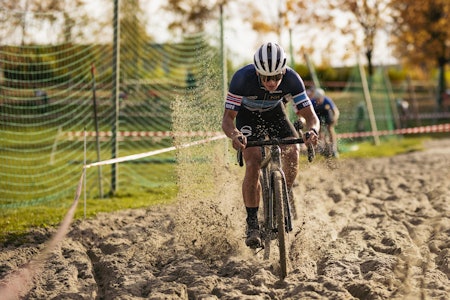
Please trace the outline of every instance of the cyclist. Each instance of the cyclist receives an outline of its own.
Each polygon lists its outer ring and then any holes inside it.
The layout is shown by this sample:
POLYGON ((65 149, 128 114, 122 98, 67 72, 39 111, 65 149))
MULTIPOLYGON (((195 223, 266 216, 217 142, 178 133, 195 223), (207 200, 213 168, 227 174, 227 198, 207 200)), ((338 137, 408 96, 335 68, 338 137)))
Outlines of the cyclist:
MULTIPOLYGON (((225 101, 225 108, 222 121, 222 128, 224 132, 232 141, 233 149, 242 149, 246 167, 242 187, 243 198, 247 213, 247 232, 246 245, 252 248, 259 248, 261 244, 257 214, 260 201, 261 186, 259 180, 259 168, 261 160, 261 150, 257 147, 245 148, 247 141, 263 139, 267 136, 273 138, 296 138, 298 134, 293 125, 289 120, 286 113, 285 104, 290 101, 292 103, 297 116, 304 118, 310 133, 309 138, 305 141, 307 145, 311 144, 316 145, 320 126, 320 122, 306 93, 303 81, 299 75, 292 69, 286 66, 286 55, 282 47, 275 43, 270 42, 262 44, 254 55, 253 64, 249 64, 241 68, 233 75, 225 101)), ((282 161, 288 189, 291 188, 297 174, 299 149, 299 145, 283 145, 282 150, 282 161)))
POLYGON ((313 104, 315 111, 321 122, 321 125, 325 125, 329 138, 329 144, 323 130, 319 135, 319 139, 324 141, 325 152, 327 156, 330 155, 337 158, 338 156, 337 142, 337 138, 335 130, 339 116, 340 112, 336 105, 331 98, 326 96, 324 90, 320 88, 316 88, 312 93, 311 100, 313 104), (331 150, 330 148, 326 145, 331 145, 331 150))

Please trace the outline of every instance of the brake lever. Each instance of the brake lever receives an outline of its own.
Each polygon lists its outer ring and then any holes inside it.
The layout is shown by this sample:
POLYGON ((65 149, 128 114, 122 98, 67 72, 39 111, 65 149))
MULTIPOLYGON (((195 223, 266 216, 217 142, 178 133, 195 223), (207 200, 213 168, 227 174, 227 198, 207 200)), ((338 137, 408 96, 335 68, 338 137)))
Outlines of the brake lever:
MULTIPOLYGON (((237 160, 240 167, 242 167, 244 165, 243 158, 242 150, 240 149, 238 149, 237 152, 237 160)), ((243 141, 242 137, 238 137, 239 141, 241 142, 243 141)))
MULTIPOLYGON (((308 157, 308 161, 311 162, 312 162, 315 156, 315 150, 313 145, 311 144, 310 143, 307 147, 308 157)), ((308 132, 305 133, 305 138, 308 139, 309 139, 310 135, 310 133, 308 132)))
POLYGON ((242 150, 240 149, 238 150, 237 151, 237 160, 240 167, 242 167, 244 165, 243 160, 242 150))

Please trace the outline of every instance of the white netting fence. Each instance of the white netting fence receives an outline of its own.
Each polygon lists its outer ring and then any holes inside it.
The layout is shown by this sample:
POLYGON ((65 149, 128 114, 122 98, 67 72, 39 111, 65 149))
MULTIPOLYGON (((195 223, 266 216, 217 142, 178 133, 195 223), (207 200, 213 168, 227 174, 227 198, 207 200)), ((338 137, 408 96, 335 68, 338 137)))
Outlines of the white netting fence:
MULTIPOLYGON (((87 136, 87 163, 169 147, 173 145, 174 135, 184 135, 188 140, 201 139, 218 131, 220 125, 217 118, 218 109, 222 104, 222 80, 210 80, 221 73, 222 63, 217 35, 213 37, 204 33, 180 37, 175 42, 160 44, 153 41, 146 33, 142 32, 143 24, 136 18, 131 22, 123 16, 120 23, 119 69, 114 70, 115 62, 113 36, 114 27, 103 27, 104 33, 98 41, 86 42, 79 36, 91 28, 99 28, 99 23, 87 25, 84 18, 69 17, 59 12, 42 14, 1 9, 2 21, 0 28, 4 33, 16 33, 20 26, 14 30, 4 24, 22 24, 22 39, 0 44, 0 172, 0 207, 4 209, 52 202, 62 198, 72 198, 83 164, 84 130, 87 136), (185 122, 173 131, 172 103, 186 101, 191 104, 185 122), (42 30, 46 30, 46 36, 55 37, 49 44, 39 44, 33 37, 33 32, 39 36, 42 30), (114 71, 119 73, 119 86, 115 88, 114 71), (65 30, 64 23, 70 20, 70 30, 65 30)), ((176 170, 174 164, 176 157, 174 151, 120 164, 116 178, 110 165, 86 173, 88 197, 94 197, 111 192, 111 182, 117 180, 117 188, 124 192, 128 190, 148 192, 155 188, 175 185, 176 170)), ((113 16, 112 7, 106 7, 104 13, 113 16)))

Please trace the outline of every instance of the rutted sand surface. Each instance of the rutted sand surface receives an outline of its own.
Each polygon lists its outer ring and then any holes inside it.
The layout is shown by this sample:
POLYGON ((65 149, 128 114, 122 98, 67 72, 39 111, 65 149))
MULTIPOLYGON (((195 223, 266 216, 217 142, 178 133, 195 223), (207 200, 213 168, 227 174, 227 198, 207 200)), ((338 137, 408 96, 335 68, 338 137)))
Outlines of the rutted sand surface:
MULTIPOLYGON (((450 299, 450 140, 429 142, 426 151, 406 154, 390 158, 339 161, 339 166, 333 170, 320 162, 302 167, 295 193, 301 214, 290 237, 290 273, 284 282, 279 281, 276 259, 265 261, 244 247, 244 214, 240 196, 241 175, 238 166, 225 167, 217 177, 221 183, 213 195, 203 198, 193 197, 181 198, 178 205, 105 214, 100 214, 97 218, 74 223, 68 236, 53 253, 24 299, 34 299, 450 299)), ((0 275, 4 283, 6 275, 31 259, 41 249, 52 233, 35 231, 30 237, 30 242, 17 248, 12 245, 2 246, 0 257, 0 275)))

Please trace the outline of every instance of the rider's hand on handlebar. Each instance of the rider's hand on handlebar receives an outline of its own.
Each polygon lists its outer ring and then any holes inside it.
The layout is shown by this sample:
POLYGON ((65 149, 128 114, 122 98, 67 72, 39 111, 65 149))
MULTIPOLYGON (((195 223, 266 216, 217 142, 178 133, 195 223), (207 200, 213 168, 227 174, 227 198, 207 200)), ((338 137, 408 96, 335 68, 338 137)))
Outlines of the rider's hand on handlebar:
POLYGON ((305 143, 308 147, 308 145, 313 145, 313 146, 317 145, 318 139, 318 134, 316 130, 312 129, 310 130, 304 134, 304 137, 305 143))
POLYGON ((247 141, 246 137, 242 134, 236 134, 231 138, 232 140, 232 145, 235 150, 244 150, 247 143, 247 141))

